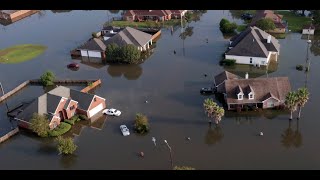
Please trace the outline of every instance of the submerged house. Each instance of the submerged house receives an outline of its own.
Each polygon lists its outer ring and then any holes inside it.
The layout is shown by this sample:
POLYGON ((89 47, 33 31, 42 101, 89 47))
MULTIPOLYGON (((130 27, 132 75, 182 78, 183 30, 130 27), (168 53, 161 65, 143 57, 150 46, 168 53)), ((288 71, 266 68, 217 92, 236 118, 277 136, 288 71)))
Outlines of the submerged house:
POLYGON ((267 18, 272 20, 275 25, 276 28, 274 30, 270 30, 267 32, 274 33, 284 33, 286 32, 286 28, 287 26, 282 19, 283 17, 283 15, 278 14, 271 10, 258 10, 252 20, 250 24, 250 26, 255 26, 257 21, 263 19, 267 19, 267 18))
POLYGON ((11 23, 24 18, 31 15, 36 13, 40 11, 38 10, 0 10, 0 19, 7 21, 9 23, 11 23))
POLYGON ((246 64, 259 66, 262 65, 268 65, 271 59, 277 62, 280 51, 280 45, 278 40, 269 34, 262 30, 256 27, 248 27, 246 30, 237 35, 230 39, 230 44, 228 49, 225 55, 225 59, 232 59, 236 60, 236 63, 241 64, 246 64))
POLYGON ((307 25, 305 25, 302 30, 302 34, 305 35, 314 35, 315 30, 315 26, 311 24, 307 25))
POLYGON ((123 16, 123 19, 127 21, 144 21, 148 20, 157 21, 163 21, 170 20, 172 14, 170 10, 129 10, 125 12, 123 16))
MULTIPOLYGON (((130 27, 125 28, 121 29, 115 28, 117 29, 102 29, 102 36, 97 38, 92 38, 88 41, 74 50, 81 53, 79 53, 84 62, 101 63, 107 60, 106 57, 106 49, 107 45, 114 43, 121 47, 122 46, 130 44, 135 46, 139 51, 145 51, 149 49, 153 42, 153 36, 152 35, 130 27)), ((72 54, 75 51, 71 51, 72 54)))
POLYGON ((80 114, 84 115, 89 118, 91 118, 106 108, 106 104, 105 99, 99 96, 92 94, 86 93, 76 90, 71 89, 63 86, 59 86, 54 89, 43 95, 37 98, 25 108, 22 112, 18 114, 15 118, 18 122, 19 127, 28 128, 33 114, 36 113, 47 116, 49 121, 49 125, 50 129, 53 129, 59 125, 61 121, 65 120, 70 118, 76 114, 80 114))
POLYGON ((260 108, 266 109, 267 108, 273 108, 284 104, 287 93, 291 91, 291 86, 288 77, 282 77, 260 78, 249 78, 249 75, 247 73, 245 78, 242 78, 236 75, 226 71, 214 76, 214 82, 217 92, 224 95, 224 100, 227 105, 228 110, 242 109, 244 106, 260 108))

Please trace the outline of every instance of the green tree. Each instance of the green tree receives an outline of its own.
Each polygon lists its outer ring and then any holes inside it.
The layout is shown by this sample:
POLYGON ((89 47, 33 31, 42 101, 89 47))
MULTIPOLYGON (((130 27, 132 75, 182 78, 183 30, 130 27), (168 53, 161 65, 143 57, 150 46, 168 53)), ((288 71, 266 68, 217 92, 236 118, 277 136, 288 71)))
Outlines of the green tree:
POLYGON ((299 120, 300 118, 302 106, 303 108, 305 104, 308 100, 309 98, 309 93, 307 88, 299 88, 297 91, 297 106, 299 107, 298 118, 299 120))
POLYGON ((293 112, 297 110, 297 93, 293 91, 291 92, 289 92, 286 97, 285 100, 285 105, 290 111, 290 120, 292 120, 292 116, 293 112))
POLYGON ((268 18, 264 18, 266 19, 261 19, 256 22, 256 26, 261 29, 265 31, 274 30, 276 27, 272 19, 268 18))
POLYGON ((140 52, 134 45, 130 44, 126 45, 122 47, 121 46, 120 56, 123 61, 129 63, 129 64, 133 64, 137 63, 140 58, 141 54, 141 50, 140 52))
POLYGON ((221 18, 220 24, 219 22, 220 28, 224 27, 224 25, 230 23, 229 20, 228 20, 224 18, 222 20, 221 18))
POLYGON ((223 107, 218 106, 217 103, 214 102, 213 99, 208 99, 210 98, 204 100, 206 101, 204 101, 203 105, 205 112, 208 116, 210 118, 214 119, 216 124, 218 124, 221 120, 221 119, 224 115, 225 112, 224 111, 223 107))
POLYGON ((195 168, 188 166, 175 166, 173 170, 195 170, 195 168))
POLYGON ((46 71, 40 78, 40 80, 43 85, 43 86, 47 86, 54 85, 55 76, 53 72, 51 71, 46 71))
POLYGON ((140 134, 144 134, 148 132, 149 132, 150 129, 148 121, 148 118, 144 115, 140 113, 137 113, 136 116, 134 126, 135 131, 140 134))
POLYGON ((43 115, 39 115, 38 113, 34 113, 31 119, 30 123, 30 129, 34 132, 39 136, 42 137, 46 137, 48 136, 49 128, 49 122, 47 118, 43 115))
POLYGON ((192 14, 189 12, 187 12, 184 17, 186 18, 184 19, 188 22, 190 22, 192 19, 192 14))
POLYGON ((119 58, 119 51, 120 49, 118 45, 114 43, 110 43, 112 44, 107 45, 106 50, 106 57, 107 61, 115 61, 119 59, 118 56, 119 58))
POLYGON ((57 148, 60 154, 62 153, 63 154, 73 154, 73 152, 77 149, 77 145, 74 144, 73 139, 69 137, 70 138, 64 138, 60 136, 59 135, 57 139, 56 139, 58 144, 57 148))
POLYGON ((314 20, 313 22, 315 26, 316 25, 319 26, 320 24, 320 10, 312 10, 310 11, 312 16, 314 20))

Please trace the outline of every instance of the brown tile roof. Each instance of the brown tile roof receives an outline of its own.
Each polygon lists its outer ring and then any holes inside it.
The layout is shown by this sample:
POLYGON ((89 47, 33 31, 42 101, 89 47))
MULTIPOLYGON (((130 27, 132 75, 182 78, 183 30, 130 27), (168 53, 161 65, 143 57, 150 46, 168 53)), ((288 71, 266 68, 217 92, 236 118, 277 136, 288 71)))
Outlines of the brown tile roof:
POLYGON ((230 46, 233 49, 229 49, 226 53, 226 55, 246 56, 257 57, 268 57, 269 52, 267 51, 279 52, 280 48, 280 46, 279 41, 272 36, 271 37, 271 43, 267 43, 267 39, 270 34, 267 33, 256 27, 248 27, 247 29, 238 35, 234 38, 231 38, 232 42, 230 46))
POLYGON ((265 78, 243 79, 234 79, 226 80, 225 83, 225 88, 227 96, 226 98, 228 103, 260 103, 265 100, 271 97, 272 97, 279 100, 283 102, 287 93, 291 90, 291 86, 288 77, 275 77, 271 78, 265 78), (238 100, 237 98, 237 94, 239 87, 242 89, 246 89, 247 90, 242 92, 244 92, 243 100, 238 100), (248 87, 252 88, 252 89, 254 93, 254 99, 249 99, 248 94, 248 87))

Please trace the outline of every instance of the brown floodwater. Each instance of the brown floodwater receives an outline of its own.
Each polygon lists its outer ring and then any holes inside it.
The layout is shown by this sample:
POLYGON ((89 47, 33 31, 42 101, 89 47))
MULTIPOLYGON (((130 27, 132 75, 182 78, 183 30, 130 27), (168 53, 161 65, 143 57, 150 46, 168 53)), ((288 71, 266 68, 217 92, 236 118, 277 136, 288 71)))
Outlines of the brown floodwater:
MULTIPOLYGON (((66 66, 71 62, 80 62, 70 58, 69 51, 86 41, 94 31, 101 29, 104 22, 113 17, 120 16, 119 12, 99 11, 81 11, 75 10, 64 12, 44 11, 7 26, 0 25, 0 49, 19 44, 42 44, 48 47, 45 53, 32 60, 18 64, 0 64, 0 81, 7 92, 25 80, 37 78, 47 70, 52 70, 58 78, 83 79, 102 79, 102 85, 93 92, 107 99, 107 106, 122 110, 121 117, 109 117, 102 119, 91 125, 78 125, 70 132, 75 135, 75 143, 79 146, 74 155, 68 156, 59 156, 52 139, 43 139, 23 131, 0 145, 0 169, 171 169, 170 154, 164 140, 171 146, 174 165, 182 165, 191 166, 197 169, 320 169, 319 142, 320 130, 320 121, 317 117, 320 87, 317 72, 320 67, 319 48, 319 38, 315 37, 311 49, 311 69, 308 75, 307 85, 311 94, 308 102, 302 111, 302 117, 299 123, 294 119, 289 125, 288 112, 268 111, 261 113, 246 113, 239 114, 228 112, 218 127, 210 128, 202 106, 203 100, 208 97, 199 95, 199 89, 211 85, 213 76, 225 69, 218 64, 222 54, 227 49, 228 41, 219 30, 219 21, 224 17, 239 23, 243 22, 227 10, 209 11, 202 16, 199 21, 190 23, 186 37, 180 38, 181 28, 176 27, 172 34, 170 29, 164 28, 152 55, 143 63, 138 65, 116 66, 112 65, 94 66, 80 63, 80 69, 76 71, 69 70, 66 66), (132 126, 135 114, 139 112, 145 114, 149 119, 151 130, 149 134, 142 136, 133 133, 132 126), (122 136, 119 128, 120 124, 127 124, 132 134, 126 137, 122 136), (152 137, 156 137, 156 147, 152 141, 152 137), (138 155, 141 151, 145 152, 143 158, 138 155), (262 130, 265 136, 257 136, 262 130), (208 74, 207 78, 202 74, 208 74)), ((288 76, 293 89, 305 86, 305 73, 294 69, 297 64, 304 64, 307 50, 306 41, 299 33, 289 33, 286 38, 280 40, 281 52, 279 64, 275 72, 267 74, 264 70, 247 67, 236 68, 231 70, 242 76, 247 71, 254 76, 288 76)), ((30 100, 45 92, 41 87, 30 86, 8 100, 7 105, 11 107, 20 102, 30 100)), ((4 102, 0 106, 0 133, 14 125, 6 116, 6 106, 4 102)))

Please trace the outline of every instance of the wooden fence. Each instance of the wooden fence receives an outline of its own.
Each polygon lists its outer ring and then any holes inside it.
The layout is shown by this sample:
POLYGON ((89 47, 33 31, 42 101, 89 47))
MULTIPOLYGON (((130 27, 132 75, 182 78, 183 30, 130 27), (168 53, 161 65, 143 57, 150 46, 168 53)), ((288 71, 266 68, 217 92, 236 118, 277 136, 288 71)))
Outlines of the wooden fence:
POLYGON ((18 127, 16 128, 4 135, 5 136, 0 137, 0 143, 1 143, 8 139, 12 136, 18 133, 19 132, 19 128, 18 127))

